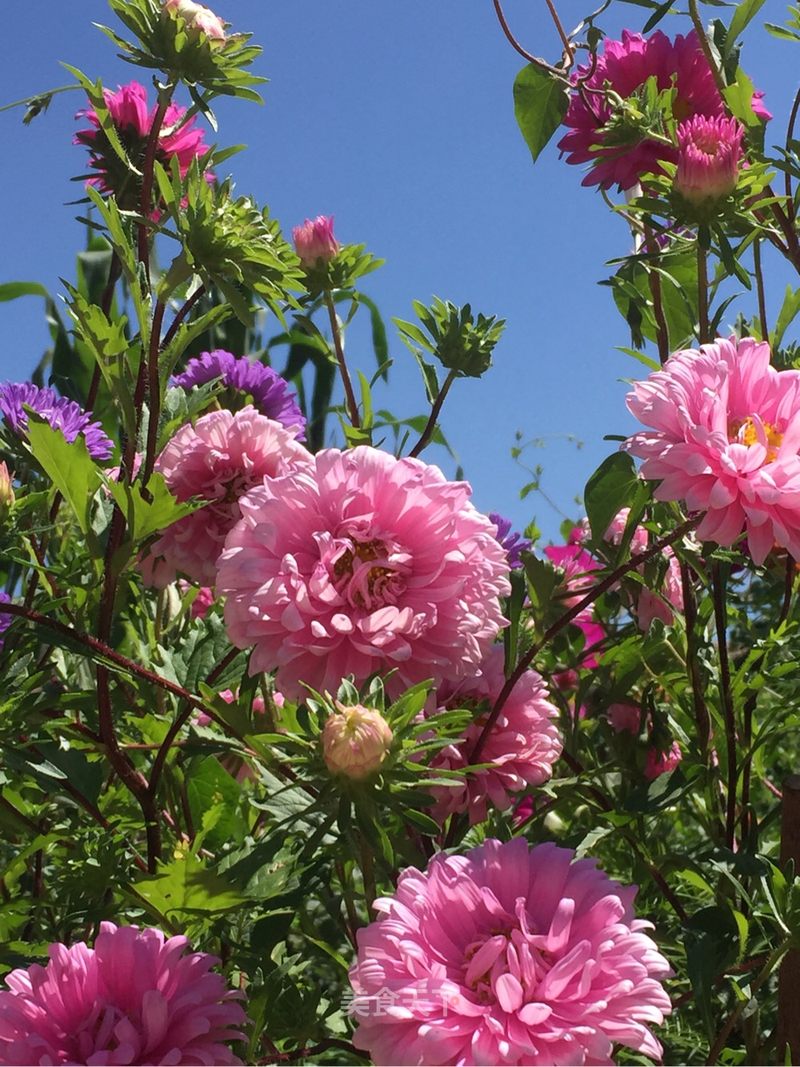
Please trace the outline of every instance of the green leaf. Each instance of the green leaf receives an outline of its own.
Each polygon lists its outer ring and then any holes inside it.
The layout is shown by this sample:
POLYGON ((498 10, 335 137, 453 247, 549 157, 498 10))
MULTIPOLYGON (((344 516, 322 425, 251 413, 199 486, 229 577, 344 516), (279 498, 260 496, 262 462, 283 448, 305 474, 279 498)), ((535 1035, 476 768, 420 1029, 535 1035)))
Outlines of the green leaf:
POLYGON ((83 435, 79 436, 69 444, 60 430, 54 430, 43 418, 29 411, 27 435, 31 452, 72 509, 83 533, 89 535, 89 517, 91 500, 100 484, 101 472, 90 456, 83 435))
POLYGON ((187 854, 162 867, 159 874, 154 877, 143 879, 134 885, 135 892, 141 897, 159 914, 167 918, 176 914, 210 914, 228 911, 238 907, 248 899, 229 882, 215 871, 207 868, 195 855, 187 854))
POLYGON ((40 296, 46 299, 49 299, 49 293, 43 286, 38 283, 32 282, 10 282, 8 283, 0 284, 0 302, 4 302, 16 299, 23 296, 40 296))
POLYGON ((585 506, 594 541, 601 541, 612 520, 619 510, 632 504, 636 492, 641 483, 637 475, 632 458, 625 453, 617 452, 606 458, 588 480, 584 493, 585 506))
POLYGON ((214 849, 222 848, 233 842, 241 844, 246 831, 245 823, 237 808, 241 791, 235 780, 221 765, 217 757, 209 756, 203 759, 192 761, 186 771, 188 803, 196 826, 200 826, 207 814, 214 809, 215 819, 213 825, 206 834, 204 840, 205 846, 214 849))
POLYGON ((793 290, 791 286, 787 285, 785 296, 773 330, 770 336, 770 344, 773 350, 779 348, 787 329, 800 311, 800 288, 793 290))
POLYGON ((205 501, 180 503, 170 492, 162 475, 154 472, 147 483, 147 492, 149 499, 144 497, 139 484, 120 483, 113 479, 104 476, 104 481, 107 488, 126 515, 131 537, 136 541, 142 541, 154 533, 161 531, 180 519, 205 505, 205 501))
POLYGON ((566 113, 569 102, 569 88, 565 81, 535 65, 529 64, 518 73, 513 88, 515 116, 520 129, 535 161, 559 127, 566 113))
POLYGON ((765 0, 743 0, 737 6, 730 23, 725 40, 723 51, 724 58, 731 55, 734 44, 747 26, 764 5, 765 0))

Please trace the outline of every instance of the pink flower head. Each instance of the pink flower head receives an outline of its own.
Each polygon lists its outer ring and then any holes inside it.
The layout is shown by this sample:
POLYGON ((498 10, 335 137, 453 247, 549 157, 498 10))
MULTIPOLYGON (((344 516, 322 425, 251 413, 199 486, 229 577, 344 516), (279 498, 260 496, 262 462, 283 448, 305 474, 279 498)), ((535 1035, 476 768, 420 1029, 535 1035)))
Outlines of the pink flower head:
POLYGON ((220 961, 204 953, 187 952, 187 939, 183 936, 166 937, 160 930, 102 922, 93 949, 83 943, 50 945, 48 965, 33 964, 28 969, 17 969, 6 976, 7 990, 0 990, 0 1062, 7 1064, 240 1064, 227 1043, 244 1039, 241 1027, 247 1022, 239 991, 231 990, 223 977, 210 969, 220 961))
POLYGON ((623 703, 617 703, 609 706, 607 712, 609 722, 616 733, 625 732, 638 735, 641 725, 641 710, 638 705, 623 703))
MULTIPOLYGON (((85 117, 91 125, 75 134, 74 142, 89 148, 91 169, 98 174, 89 181, 103 193, 114 193, 123 208, 139 208, 140 185, 111 147, 96 112, 91 108, 79 113, 79 117, 85 117)), ((139 82, 133 81, 115 91, 104 90, 105 104, 120 140, 132 164, 140 170, 144 162, 147 143, 157 108, 149 106, 147 90, 139 82)), ((185 176, 193 160, 203 156, 208 150, 202 129, 196 126, 196 116, 185 122, 186 109, 172 102, 167 109, 159 135, 156 158, 169 172, 172 160, 177 159, 181 176, 185 176)))
MULTIPOLYGON (((605 533, 603 539, 613 545, 620 546, 623 540, 631 508, 626 507, 620 510, 615 516, 605 533)), ((634 528, 629 545, 630 554, 636 554, 645 550, 648 544, 648 532, 643 526, 638 525, 634 528)))
MULTIPOLYGON (((553 766, 560 756, 563 745, 554 720, 559 716, 542 678, 534 669, 523 674, 504 705, 476 762, 491 763, 492 767, 472 773, 454 786, 436 787, 433 792, 437 802, 431 814, 440 821, 455 812, 468 812, 471 823, 484 821, 489 804, 503 811, 511 806, 515 795, 531 786, 538 786, 551 777, 553 766)), ((442 686, 437 694, 438 706, 454 708, 487 702, 490 707, 497 698, 505 682, 503 648, 495 645, 484 660, 479 675, 456 686, 442 686)), ((435 769, 459 770, 472 762, 470 756, 482 733, 488 711, 470 724, 462 738, 436 752, 430 764, 435 769)))
POLYGON ((583 185, 598 185, 606 190, 615 184, 621 189, 633 188, 644 173, 660 173, 660 160, 676 161, 676 150, 655 140, 646 138, 623 144, 614 144, 603 129, 612 117, 613 107, 602 91, 607 87, 624 100, 632 96, 653 76, 659 90, 676 89, 672 115, 679 121, 697 115, 710 117, 725 116, 724 105, 695 32, 671 40, 660 30, 647 37, 624 30, 621 41, 606 40, 590 77, 583 81, 589 71, 589 67, 580 67, 575 75, 585 86, 583 94, 574 91, 564 122, 571 129, 557 145, 571 165, 592 162, 593 166, 583 179, 583 185))
POLYGON ((676 133, 678 144, 678 164, 673 187, 684 199, 696 205, 725 198, 735 191, 738 178, 744 128, 736 119, 719 116, 712 118, 696 115, 678 126, 676 133))
POLYGON ((673 354, 661 370, 635 385, 627 400, 629 411, 650 429, 634 434, 622 447, 643 460, 642 477, 661 482, 654 492, 657 500, 683 500, 690 511, 705 513, 697 529, 698 538, 730 547, 745 531, 752 559, 760 565, 776 542, 800 559, 800 373, 771 368, 769 344, 734 337, 673 354))
POLYGON ((602 565, 585 549, 578 543, 569 543, 565 545, 549 545, 544 548, 544 553, 553 565, 564 572, 564 582, 568 590, 574 590, 576 594, 563 599, 564 607, 571 607, 578 603, 591 587, 590 575, 594 571, 602 569, 602 565))
POLYGON ((672 1005, 660 981, 672 972, 647 932, 653 924, 636 918, 632 906, 637 888, 621 886, 596 867, 594 859, 575 860, 575 852, 547 843, 531 849, 522 837, 503 843, 492 839, 462 855, 436 854, 424 873, 412 868, 401 873, 394 896, 377 899, 374 906, 384 917, 357 932, 358 957, 349 975, 355 994, 352 1010, 359 1022, 352 1041, 378 1064, 475 1065, 613 1064, 612 1050, 618 1043, 658 1060, 662 1051, 648 1024, 661 1024, 672 1005))
POLYGON ((171 16, 181 18, 188 29, 196 31, 213 40, 226 41, 225 22, 207 7, 191 0, 165 0, 162 10, 171 16))
POLYGON ((672 772, 682 760, 682 751, 677 741, 673 741, 672 745, 665 753, 653 746, 647 749, 646 760, 643 773, 646 778, 651 781, 664 774, 672 772))
POLYGON ((379 711, 359 705, 346 706, 336 701, 337 711, 328 716, 322 731, 321 738, 324 759, 330 773, 357 780, 361 780, 377 772, 383 763, 390 749, 393 739, 393 732, 379 711))
MULTIPOLYGON (((204 618, 215 602, 216 598, 212 587, 202 586, 198 588, 190 608, 190 613, 192 618, 204 618)), ((178 580, 178 590, 185 596, 196 588, 190 583, 183 580, 178 580)))
MULTIPOLYGON (((295 439, 296 428, 286 428, 248 406, 235 413, 222 409, 203 415, 194 425, 187 424, 172 438, 156 461, 155 470, 163 475, 173 495, 181 502, 197 498, 209 501, 207 505, 169 526, 150 549, 149 561, 165 560, 166 565, 155 572, 160 584, 174 579, 178 570, 199 584, 211 584, 216 578, 216 562, 228 533, 240 517, 239 498, 265 478, 276 478, 291 469, 310 465, 311 455, 295 439)), ((147 570, 156 570, 149 563, 147 570)))
POLYGON ((333 229, 334 217, 321 215, 312 220, 306 219, 302 225, 294 228, 292 234, 296 251, 301 261, 305 267, 310 268, 317 266, 319 262, 327 263, 338 253, 340 246, 334 235, 333 229))
POLYGON ((471 506, 469 484, 448 482, 438 468, 415 459, 398 459, 377 449, 363 445, 345 452, 330 448, 315 455, 311 469, 298 470, 279 480, 265 482, 239 502, 243 517, 230 533, 220 561, 216 590, 227 596, 225 615, 230 640, 240 648, 255 646, 249 663, 252 672, 277 670, 276 685, 292 700, 302 696, 302 681, 320 690, 336 690, 344 676, 353 675, 359 685, 373 672, 397 669, 388 684, 393 692, 429 678, 457 680, 472 673, 504 624, 498 599, 510 591, 506 554, 494 536, 495 526, 471 506))
MULTIPOLYGON (((639 587, 636 605, 636 615, 639 628, 644 632, 648 631, 653 620, 660 619, 666 626, 673 622, 673 608, 682 613, 684 607, 683 592, 679 562, 671 546, 663 550, 662 555, 668 562, 662 589, 657 592, 645 587, 639 587)), ((628 519, 630 508, 623 508, 616 514, 603 539, 615 545, 621 544, 628 519)), ((631 554, 642 552, 648 547, 649 536, 645 526, 637 526, 633 532, 629 546, 631 554)))

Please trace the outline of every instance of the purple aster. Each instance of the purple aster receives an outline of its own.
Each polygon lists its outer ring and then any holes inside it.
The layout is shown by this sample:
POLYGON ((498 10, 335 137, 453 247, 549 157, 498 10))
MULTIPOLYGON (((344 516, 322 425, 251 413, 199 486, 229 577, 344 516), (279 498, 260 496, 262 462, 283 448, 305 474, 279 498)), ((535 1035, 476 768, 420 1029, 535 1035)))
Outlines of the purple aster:
MULTIPOLYGON (((2 649, 4 642, 3 636, 10 626, 13 620, 14 616, 8 613, 0 612, 0 649, 2 649)), ((6 592, 0 590, 0 603, 10 603, 12 599, 6 592)))
POLYGON ((68 443, 72 443, 79 434, 83 434, 89 454, 95 459, 105 460, 110 457, 113 447, 112 442, 104 432, 99 422, 93 422, 91 414, 84 411, 79 404, 67 398, 58 396, 50 387, 39 388, 31 382, 14 383, 7 382, 0 384, 0 413, 13 431, 19 435, 24 435, 27 428, 26 405, 43 417, 53 429, 60 429, 68 443))
POLYGON ((496 538, 506 552, 509 566, 513 569, 522 568, 521 551, 530 551, 532 547, 530 540, 522 537, 521 533, 511 530, 512 522, 498 513, 489 513, 489 520, 497 526, 496 538))
POLYGON ((280 423, 288 428, 296 427, 298 440, 304 439, 305 419, 298 405, 296 395, 289 391, 289 384, 270 367, 247 357, 237 357, 225 350, 215 350, 190 360, 182 374, 173 377, 172 384, 188 390, 220 377, 225 387, 249 395, 254 405, 263 415, 280 423))

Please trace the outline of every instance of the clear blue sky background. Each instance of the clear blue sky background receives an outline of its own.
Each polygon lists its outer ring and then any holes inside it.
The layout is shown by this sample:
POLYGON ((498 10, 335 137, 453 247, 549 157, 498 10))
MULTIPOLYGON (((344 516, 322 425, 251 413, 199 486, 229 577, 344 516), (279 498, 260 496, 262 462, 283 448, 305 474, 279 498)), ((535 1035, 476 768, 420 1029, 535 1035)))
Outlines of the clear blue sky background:
MULTIPOLYGON (((364 243, 388 263, 363 284, 387 317, 411 318, 411 299, 448 298, 509 320, 492 369, 484 380, 458 382, 445 408, 444 427, 466 471, 480 509, 503 511, 521 527, 535 515, 546 535, 554 538, 561 518, 539 495, 520 502, 519 489, 529 477, 509 457, 517 431, 544 444, 525 453, 531 464, 544 464, 543 488, 564 512, 578 513, 574 500, 597 463, 614 448, 601 437, 630 430, 620 378, 640 376, 641 366, 614 349, 629 342, 626 325, 613 308, 609 290, 597 286, 607 259, 626 253, 631 241, 622 220, 611 217, 596 193, 580 187, 581 170, 561 163, 553 144, 534 168, 514 121, 511 84, 523 61, 508 45, 486 0, 216 0, 216 11, 265 47, 256 71, 270 78, 263 107, 241 102, 219 104, 220 144, 246 143, 250 149, 230 162, 239 190, 268 204, 287 232, 307 216, 332 213, 342 241, 364 243)), ((0 113, 4 233, 0 280, 37 280, 58 292, 58 276, 73 278, 75 253, 84 236, 67 202, 81 192, 69 179, 83 170, 82 150, 71 144, 80 97, 64 93, 27 129, 19 111, 0 113)), ((57 64, 66 60, 113 87, 138 75, 90 23, 112 21, 104 0, 5 0, 4 13, 21 31, 6 41, 0 76, 0 101, 7 102, 70 80, 57 64)), ((782 139, 798 69, 798 51, 759 32, 752 40, 743 62, 775 114, 767 144, 782 139)), ((40 301, 28 298, 0 306, 0 378, 25 379, 48 342, 40 301)), ((561 52, 543 0, 507 0, 505 13, 528 49, 554 60, 561 52)), ((426 409, 415 365, 391 327, 390 348, 395 360, 387 394, 377 399, 401 416, 426 409)), ((648 12, 620 2, 601 24, 612 35, 624 24, 638 30, 648 12)), ((571 27, 584 13, 584 3, 561 0, 562 19, 571 27)), ((768 0, 757 22, 784 20, 782 0, 768 0)), ((349 359, 369 372, 374 365, 370 352, 354 346, 349 359)), ((436 448, 425 454, 452 475, 454 464, 436 448)), ((687 20, 672 18, 662 25, 670 34, 685 32, 687 20)), ((752 314, 754 300, 747 294, 736 308, 752 314)))

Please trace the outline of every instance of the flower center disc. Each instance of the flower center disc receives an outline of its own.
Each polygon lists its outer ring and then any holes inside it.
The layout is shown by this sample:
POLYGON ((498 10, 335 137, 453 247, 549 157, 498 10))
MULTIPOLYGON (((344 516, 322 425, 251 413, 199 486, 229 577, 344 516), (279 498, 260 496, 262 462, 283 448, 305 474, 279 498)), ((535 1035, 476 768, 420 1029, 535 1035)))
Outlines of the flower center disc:
POLYGON ((728 431, 729 441, 750 447, 760 443, 767 449, 767 462, 772 462, 776 457, 782 441, 783 435, 774 425, 763 421, 757 416, 748 416, 743 419, 734 420, 729 424, 728 431))
POLYGON ((360 541, 350 537, 350 548, 345 548, 334 562, 332 568, 332 576, 335 589, 355 606, 370 610, 388 603, 394 604, 405 587, 405 577, 410 571, 408 555, 376 538, 360 541))

